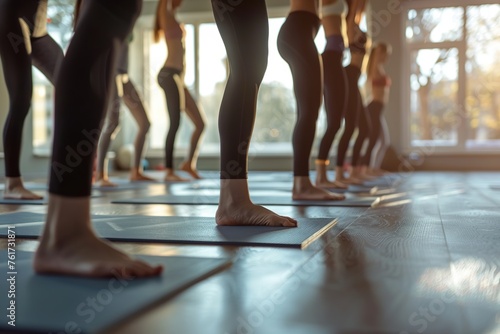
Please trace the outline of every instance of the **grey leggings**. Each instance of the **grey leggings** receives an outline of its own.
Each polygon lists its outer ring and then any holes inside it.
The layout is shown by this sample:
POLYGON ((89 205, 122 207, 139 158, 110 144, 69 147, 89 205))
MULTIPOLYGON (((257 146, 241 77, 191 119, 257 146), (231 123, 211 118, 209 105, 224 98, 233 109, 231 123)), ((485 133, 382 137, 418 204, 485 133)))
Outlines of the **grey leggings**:
MULTIPOLYGON (((150 127, 150 123, 142 102, 133 83, 130 80, 123 84, 123 100, 134 118, 138 126, 138 131, 134 143, 134 156, 133 167, 138 168, 141 166, 141 162, 143 150, 148 132, 150 127)), ((106 120, 99 140, 97 160, 97 173, 102 173, 105 168, 106 155, 111 142, 114 138, 119 130, 120 100, 116 89, 114 89, 113 97, 110 101, 110 105, 106 116, 106 120)))

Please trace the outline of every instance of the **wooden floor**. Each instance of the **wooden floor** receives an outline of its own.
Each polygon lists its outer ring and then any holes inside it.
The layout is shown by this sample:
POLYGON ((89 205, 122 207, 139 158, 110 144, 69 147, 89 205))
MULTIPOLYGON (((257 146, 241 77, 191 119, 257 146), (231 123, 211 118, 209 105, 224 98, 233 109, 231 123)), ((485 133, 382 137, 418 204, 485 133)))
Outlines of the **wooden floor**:
MULTIPOLYGON (((339 223, 323 237, 304 250, 268 248, 250 248, 124 243, 116 244, 122 249, 135 254, 217 257, 233 257, 232 267, 200 283, 170 300, 142 313, 108 333, 116 334, 197 333, 209 334, 256 333, 316 334, 345 333, 500 333, 500 191, 488 188, 493 184, 500 185, 500 173, 463 173, 442 172, 403 174, 395 196, 384 197, 378 208, 269 207, 279 213, 296 217, 339 217, 339 223)), ((151 186, 147 189, 108 193, 105 197, 93 199, 93 213, 98 214, 126 214, 197 216, 214 216, 216 206, 109 205, 111 199, 161 194, 164 186, 151 186)), ((45 206, 0 206, 0 212, 28 211, 45 212, 45 206)), ((18 241, 18 249, 35 250, 37 241, 18 241)), ((0 240, 0 248, 6 248, 5 241, 0 240)))

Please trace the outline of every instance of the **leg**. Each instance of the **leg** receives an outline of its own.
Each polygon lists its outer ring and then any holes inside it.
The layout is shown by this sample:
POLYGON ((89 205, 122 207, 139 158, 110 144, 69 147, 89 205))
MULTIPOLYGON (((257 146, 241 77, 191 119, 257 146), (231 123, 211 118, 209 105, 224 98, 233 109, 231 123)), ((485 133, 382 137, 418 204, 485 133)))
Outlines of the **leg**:
POLYGON ((155 180, 143 174, 141 163, 143 155, 143 152, 147 136, 150 126, 150 122, 141 99, 132 81, 128 80, 123 85, 123 100, 130 111, 136 122, 138 127, 138 131, 134 143, 134 162, 131 173, 130 178, 131 181, 153 181, 155 180))
POLYGON ((295 125, 293 136, 294 164, 294 183, 292 197, 297 200, 331 200, 344 199, 343 195, 332 194, 325 190, 312 185, 309 176, 309 159, 315 135, 316 123, 321 103, 322 85, 322 67, 320 58, 313 39, 314 33, 318 30, 319 19, 315 14, 307 12, 297 11, 290 13, 280 31, 278 38, 278 49, 281 55, 290 66, 292 73, 294 85, 294 91, 297 103, 297 121, 295 125))
POLYGON ((366 179, 365 178, 362 162, 362 158, 363 154, 362 151, 367 139, 369 138, 371 132, 371 128, 370 117, 367 110, 364 106, 359 92, 358 90, 358 94, 359 104, 358 102, 359 109, 358 134, 353 148, 352 157, 352 164, 351 179, 366 179))
POLYGON ((24 122, 31 106, 32 88, 31 60, 23 41, 23 35, 18 18, 22 15, 23 3, 13 0, 0 1, 0 51, 5 81, 9 96, 9 111, 4 125, 3 136, 5 163, 5 172, 6 180, 4 198, 31 199, 37 199, 41 197, 25 189, 21 178, 20 165, 21 146, 24 122))
POLYGON ((348 186, 338 181, 330 182, 327 177, 327 168, 329 164, 329 156, 330 150, 336 135, 340 129, 342 120, 344 116, 347 97, 347 80, 344 69, 342 66, 342 57, 343 53, 339 51, 326 50, 322 55, 323 62, 324 90, 325 107, 327 115, 327 129, 321 141, 316 162, 316 186, 328 189, 346 189, 348 186))
POLYGON ((107 105, 107 100, 114 70, 113 57, 116 49, 129 33, 140 8, 140 1, 126 0, 117 2, 110 0, 85 1, 85 10, 81 17, 65 58, 62 64, 56 86, 55 127, 50 175, 49 202, 46 224, 35 256, 34 267, 37 272, 43 273, 98 277, 111 276, 132 276, 139 277, 159 274, 162 267, 152 267, 142 262, 133 259, 97 237, 92 229, 90 217, 90 200, 93 156, 100 131, 101 120, 107 105))
POLYGON ((196 166, 197 163, 199 143, 203 133, 205 125, 205 119, 204 115, 194 99, 187 88, 184 86, 184 91, 186 107, 185 109, 186 113, 190 119, 193 123, 195 127, 191 137, 189 151, 188 155, 186 159, 181 165, 180 169, 190 174, 193 178, 197 179, 201 179, 200 175, 197 173, 196 166))
POLYGON ((381 170, 380 169, 384 159, 386 153, 390 145, 390 138, 388 126, 385 118, 382 113, 380 119, 381 129, 380 136, 378 140, 378 148, 374 154, 375 157, 373 165, 374 170, 380 174, 381 170))
POLYGON ((369 139, 369 143, 361 163, 364 166, 369 167, 371 163, 373 150, 378 140, 381 135, 381 123, 380 123, 382 108, 383 107, 381 103, 374 101, 372 101, 367 108, 370 119, 371 125, 371 129, 369 139))
POLYGON ((106 116, 105 123, 98 142, 96 175, 96 182, 99 186, 106 187, 118 186, 109 180, 108 169, 108 162, 107 155, 111 142, 116 136, 119 130, 120 98, 118 95, 116 86, 112 84, 113 88, 112 89, 113 93, 110 95, 112 96, 106 116))
POLYGON ((60 46, 53 40, 51 36, 47 34, 41 37, 32 37, 31 40, 32 52, 31 56, 33 64, 36 67, 46 76, 53 85, 55 85, 57 75, 64 56, 63 52, 60 46))
POLYGON ((184 95, 183 84, 178 70, 170 68, 163 68, 158 75, 158 81, 160 86, 164 91, 165 94, 170 123, 165 145, 165 164, 166 170, 165 181, 188 181, 175 174, 173 166, 173 155, 175 143, 175 138, 180 124, 181 110, 183 107, 184 95))
POLYGON ((344 130, 338 146, 336 169, 336 180, 346 183, 348 182, 344 175, 344 166, 346 154, 349 147, 350 141, 358 122, 358 111, 359 107, 358 93, 358 81, 360 74, 360 69, 352 65, 350 65, 345 68, 346 72, 348 88, 348 95, 346 108, 344 130))
POLYGON ((247 169, 248 151, 255 118, 257 93, 267 66, 268 46, 268 20, 265 0, 244 0, 237 6, 233 6, 232 0, 212 0, 212 4, 215 20, 227 51, 230 73, 221 105, 219 116, 219 129, 221 145, 221 189, 219 206, 216 215, 216 222, 220 225, 241 225, 296 226, 297 222, 290 218, 279 216, 267 209, 253 204, 250 199, 247 180, 247 169))

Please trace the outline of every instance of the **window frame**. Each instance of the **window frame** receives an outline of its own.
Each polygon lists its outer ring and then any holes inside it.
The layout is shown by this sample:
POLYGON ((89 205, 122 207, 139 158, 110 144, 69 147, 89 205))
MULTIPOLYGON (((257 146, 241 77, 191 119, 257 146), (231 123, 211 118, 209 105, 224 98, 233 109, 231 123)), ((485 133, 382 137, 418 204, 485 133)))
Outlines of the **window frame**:
POLYGON ((456 145, 450 146, 439 145, 430 143, 429 145, 413 145, 411 138, 411 115, 410 111, 411 101, 411 87, 410 80, 411 70, 410 61, 412 52, 427 49, 447 49, 456 48, 458 51, 458 66, 457 81, 458 85, 456 106, 464 111, 467 94, 466 90, 467 84, 466 64, 467 40, 467 7, 471 6, 492 5, 498 4, 497 2, 489 0, 450 0, 437 3, 432 0, 423 0, 419 1, 405 1, 401 4, 403 9, 401 17, 401 25, 402 29, 401 38, 401 44, 403 48, 402 70, 400 75, 403 91, 401 103, 403 112, 401 137, 403 142, 403 149, 404 153, 410 153, 431 147, 433 152, 443 155, 454 155, 458 154, 475 155, 498 155, 498 149, 490 148, 479 149, 475 148, 467 148, 467 143, 469 131, 468 120, 465 116, 456 115, 460 120, 457 129, 457 141, 456 145), (409 10, 416 10, 440 8, 452 8, 450 7, 463 8, 462 39, 456 41, 434 42, 408 42, 406 36, 407 19, 409 10))
MULTIPOLYGON (((194 31, 194 42, 195 46, 194 57, 195 66, 194 73, 194 86, 191 92, 196 100, 200 98, 200 90, 199 47, 200 25, 205 24, 216 24, 212 12, 196 12, 194 13, 179 13, 179 20, 185 24, 193 25, 194 31)), ((250 155, 255 155, 254 149, 258 151, 258 156, 263 157, 268 157, 289 158, 293 157, 293 151, 279 152, 274 150, 267 152, 257 148, 254 142, 253 147, 250 151, 250 155)), ((144 84, 146 79, 146 75, 145 71, 149 68, 149 61, 147 55, 147 42, 142 39, 141 44, 142 51, 140 54, 142 64, 144 64, 143 69, 140 73, 140 78, 144 84)), ((142 16, 136 26, 139 35, 143 36, 145 32, 149 30, 155 14, 142 16)), ((268 19, 287 17, 289 9, 286 5, 285 7, 276 7, 268 8, 268 19)), ((164 150, 160 148, 149 148, 146 153, 145 158, 160 158, 164 156, 164 150)), ((207 152, 201 151, 199 157, 202 158, 218 158, 221 152, 207 152)), ((185 152, 181 149, 175 149, 174 154, 174 158, 182 157, 185 152)), ((148 102, 148 97, 144 91, 144 100, 148 102)))

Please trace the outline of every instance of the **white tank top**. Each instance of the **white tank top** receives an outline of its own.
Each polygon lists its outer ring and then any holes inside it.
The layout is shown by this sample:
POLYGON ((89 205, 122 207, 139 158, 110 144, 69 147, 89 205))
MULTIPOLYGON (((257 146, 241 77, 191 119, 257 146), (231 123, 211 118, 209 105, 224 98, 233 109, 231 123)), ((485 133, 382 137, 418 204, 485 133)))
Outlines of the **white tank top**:
POLYGON ((321 13, 322 11, 322 16, 324 17, 332 15, 336 15, 338 16, 345 15, 347 14, 347 10, 348 8, 346 3, 345 0, 337 0, 337 1, 331 4, 322 6, 321 13))

